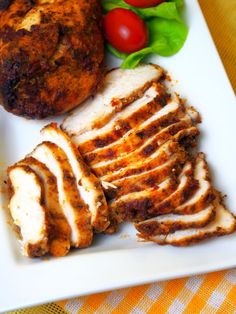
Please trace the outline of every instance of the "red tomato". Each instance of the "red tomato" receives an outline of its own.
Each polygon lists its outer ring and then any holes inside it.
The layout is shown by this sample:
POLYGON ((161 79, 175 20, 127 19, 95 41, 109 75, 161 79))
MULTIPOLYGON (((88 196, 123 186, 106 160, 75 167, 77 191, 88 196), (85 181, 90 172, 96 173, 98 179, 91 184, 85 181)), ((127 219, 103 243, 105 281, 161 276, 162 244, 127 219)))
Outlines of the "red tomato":
POLYGON ((164 0, 125 0, 126 3, 135 7, 143 8, 156 6, 161 3, 166 1, 164 0))
POLYGON ((147 46, 148 42, 148 31, 146 26, 144 22, 138 15, 131 11, 126 9, 120 8, 111 10, 105 17, 104 20, 104 31, 105 37, 112 46, 118 50, 125 53, 131 53, 139 50, 147 46))

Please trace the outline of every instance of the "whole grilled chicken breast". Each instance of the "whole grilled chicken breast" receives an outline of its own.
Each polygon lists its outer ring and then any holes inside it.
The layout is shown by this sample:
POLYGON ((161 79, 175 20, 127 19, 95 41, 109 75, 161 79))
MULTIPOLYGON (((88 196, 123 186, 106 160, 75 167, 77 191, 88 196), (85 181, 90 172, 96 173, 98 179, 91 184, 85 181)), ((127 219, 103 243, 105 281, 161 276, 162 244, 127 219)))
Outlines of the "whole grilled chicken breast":
POLYGON ((0 101, 6 110, 14 114, 34 119, 41 119, 53 115, 58 115, 68 111, 78 105, 94 92, 102 78, 103 71, 104 47, 101 29, 102 11, 98 0, 74 0, 6 0, 5 5, 0 6, 0 101))

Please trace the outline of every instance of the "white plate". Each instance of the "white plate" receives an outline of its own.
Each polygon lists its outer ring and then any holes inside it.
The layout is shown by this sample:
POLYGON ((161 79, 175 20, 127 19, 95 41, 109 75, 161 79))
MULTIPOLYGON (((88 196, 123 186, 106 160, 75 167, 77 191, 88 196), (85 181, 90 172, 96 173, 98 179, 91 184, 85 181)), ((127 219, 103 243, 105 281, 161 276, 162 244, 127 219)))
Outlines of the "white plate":
MULTIPOLYGON (((187 248, 162 247, 149 243, 141 243, 137 241, 134 228, 130 225, 124 226, 119 234, 111 236, 97 236, 92 247, 87 249, 74 251, 67 257, 58 259, 34 260, 22 257, 19 252, 19 246, 6 222, 4 210, 0 210, 0 312, 36 304, 129 286, 223 269, 236 266, 236 234, 220 238, 187 248)), ((186 15, 190 29, 188 40, 180 53, 173 57, 164 59, 160 58, 152 59, 170 71, 172 77, 178 80, 177 88, 201 113, 203 117, 201 145, 201 149, 207 153, 208 159, 213 171, 216 187, 228 195, 227 204, 231 210, 236 210, 236 199, 235 195, 236 179, 235 161, 236 157, 236 146, 235 142, 236 130, 236 114, 235 97, 211 38, 196 0, 188 0, 186 15)), ((39 130, 46 122, 27 121, 0 110, 0 159, 3 171, 6 166, 18 160, 31 150, 39 140, 39 130)), ((114 60, 110 60, 112 66, 116 65, 114 60)))

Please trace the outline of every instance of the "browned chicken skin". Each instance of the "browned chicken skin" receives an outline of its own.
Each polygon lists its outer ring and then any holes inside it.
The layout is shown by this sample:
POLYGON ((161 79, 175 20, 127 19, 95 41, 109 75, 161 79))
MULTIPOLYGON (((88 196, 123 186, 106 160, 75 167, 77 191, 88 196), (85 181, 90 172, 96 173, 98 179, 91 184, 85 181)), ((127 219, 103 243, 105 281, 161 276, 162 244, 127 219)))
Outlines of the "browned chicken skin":
POLYGON ((52 115, 58 115, 70 110, 83 101, 94 92, 102 77, 102 67, 104 55, 103 39, 101 30, 102 14, 100 5, 98 0, 78 0, 74 1, 68 0, 16 0, 10 1, 4 0, 0 7, 0 100, 6 110, 14 114, 35 119, 40 119, 52 115))

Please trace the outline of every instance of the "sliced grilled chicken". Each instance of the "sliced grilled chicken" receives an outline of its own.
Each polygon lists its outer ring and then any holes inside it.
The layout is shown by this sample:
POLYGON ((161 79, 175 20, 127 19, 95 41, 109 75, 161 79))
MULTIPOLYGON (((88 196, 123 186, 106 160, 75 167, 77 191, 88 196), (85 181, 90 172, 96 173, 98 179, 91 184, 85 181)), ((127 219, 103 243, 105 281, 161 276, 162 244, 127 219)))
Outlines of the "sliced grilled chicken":
POLYGON ((124 221, 141 221, 150 218, 148 211, 150 208, 154 207, 156 203, 159 203, 175 191, 178 185, 174 177, 170 177, 155 187, 144 190, 137 192, 130 193, 110 202, 109 205, 110 213, 112 217, 113 223, 115 222, 120 223, 124 221))
POLYGON ((43 184, 44 198, 44 202, 46 207, 48 219, 49 227, 49 232, 48 236, 49 240, 49 252, 53 255, 58 257, 66 255, 70 249, 71 229, 64 214, 59 202, 59 198, 56 178, 49 170, 44 164, 32 157, 28 157, 17 164, 20 165, 24 165, 30 167, 37 175, 40 179, 43 184))
POLYGON ((75 135, 72 139, 75 143, 79 145, 80 151, 84 154, 92 151, 99 148, 102 148, 113 143, 123 136, 126 133, 149 118, 154 114, 165 106, 169 100, 169 96, 163 86, 159 83, 153 83, 151 87, 146 91, 142 97, 138 99, 118 113, 111 119, 111 121, 101 128, 92 130, 79 135, 75 135))
POLYGON ((106 147, 84 155, 84 160, 93 166, 94 164, 108 160, 112 160, 131 152, 138 148, 142 145, 152 136, 157 133, 165 126, 169 125, 173 123, 177 120, 178 113, 182 111, 182 106, 176 102, 172 101, 143 123, 139 126, 126 133, 121 139, 110 145, 106 146, 106 147))
MULTIPOLYGON (((196 158, 194 168, 194 172, 193 177, 187 170, 187 175, 183 175, 180 180, 180 184, 177 190, 165 200, 163 202, 156 204, 153 208, 149 209, 149 215, 157 215, 163 213, 168 213, 170 212, 178 214, 189 214, 199 212, 205 208, 214 200, 215 196, 214 190, 211 184, 207 165, 204 154, 199 153, 196 158), (192 194, 191 199, 189 196, 192 194)), ((188 163, 185 167, 189 168, 188 163)))
MULTIPOLYGON (((173 154, 177 153, 181 154, 186 155, 186 152, 182 146, 178 143, 189 137, 196 137, 199 133, 198 129, 194 127, 192 128, 186 129, 179 132, 170 140, 165 143, 161 146, 157 146, 157 150, 152 154, 149 157, 143 158, 140 157, 137 162, 132 162, 130 166, 123 167, 123 168, 113 172, 110 174, 103 176, 101 176, 101 180, 108 182, 116 181, 117 180, 146 171, 148 171, 163 164, 169 160, 173 154)), ((131 158, 132 160, 132 155, 131 158)))
POLYGON ((67 117, 63 123, 62 128, 71 136, 78 134, 78 135, 90 130, 100 128, 106 124, 115 114, 137 99, 141 97, 146 90, 150 87, 153 82, 157 82, 163 75, 163 70, 159 67, 155 65, 141 65, 134 70, 115 69, 107 73, 104 80, 104 86, 94 98, 88 100, 77 109, 71 113, 71 115, 67 117))
POLYGON ((108 214, 108 208, 103 190, 99 180, 95 176, 84 162, 81 156, 79 151, 71 141, 69 137, 65 133, 59 129, 55 123, 53 123, 43 128, 41 132, 42 136, 45 141, 49 141, 55 144, 63 150, 67 156, 69 162, 74 174, 76 181, 78 190, 83 200, 88 206, 91 213, 91 223, 94 228, 96 232, 101 232, 105 230, 109 225, 108 214))
MULTIPOLYGON (((183 104, 185 105, 188 115, 191 119, 193 123, 194 124, 198 124, 202 122, 202 119, 200 114, 193 106, 189 106, 185 104, 187 103, 183 104)), ((181 101, 183 101, 182 99, 181 101)))
MULTIPOLYGON (((171 133, 174 134, 178 132, 174 127, 165 130, 165 133, 163 129, 176 123, 182 121, 189 122, 189 127, 193 127, 196 123, 191 118, 189 113, 189 109, 184 106, 177 97, 173 97, 173 99, 169 101, 167 105, 157 112, 155 113, 148 119, 142 123, 137 123, 137 126, 124 134, 122 138, 116 141, 109 145, 96 149, 93 151, 84 155, 85 160, 89 163, 94 166, 98 162, 105 162, 118 157, 126 154, 133 151, 146 143, 150 138, 158 135, 158 144, 162 143, 167 140, 168 136, 170 137, 171 133)), ((109 133, 109 137, 112 137, 114 132, 109 133)))
POLYGON ((155 187, 144 190, 134 193, 130 193, 120 197, 115 200, 111 201, 109 205, 110 211, 117 213, 121 217, 121 220, 141 221, 150 218, 154 211, 155 215, 160 214, 164 214, 174 212, 175 208, 182 204, 186 200, 188 200, 198 187, 198 182, 193 177, 193 170, 191 162, 187 162, 184 166, 177 181, 174 174, 159 185, 155 187))
POLYGON ((65 154, 63 150, 56 145, 50 142, 44 142, 35 148, 35 149, 31 154, 31 156, 43 163, 44 163, 57 179, 58 190, 59 194, 59 198, 60 204, 64 213, 71 228, 71 242, 72 246, 81 248, 89 246, 91 244, 93 235, 92 231, 91 222, 91 215, 88 209, 88 206, 84 203, 79 194, 78 191, 75 178, 71 167, 65 154))
POLYGON ((151 208, 148 211, 149 214, 161 214, 175 212, 177 208, 183 204, 184 202, 188 201, 191 196, 195 193, 199 186, 199 184, 197 180, 193 177, 193 170, 191 162, 187 162, 184 166, 179 178, 179 184, 176 190, 164 200, 158 202, 151 208))
POLYGON ((22 246, 24 255, 31 257, 37 257, 42 256, 47 253, 49 249, 48 240, 48 223, 46 211, 43 201, 43 189, 42 182, 33 170, 26 166, 20 166, 16 165, 9 168, 8 171, 9 185, 11 194, 9 206, 10 213, 13 219, 13 223, 19 228, 22 246))
POLYGON ((139 159, 136 163, 132 162, 130 166, 124 167, 121 169, 110 174, 101 177, 101 180, 108 182, 111 182, 117 180, 146 171, 153 169, 167 162, 176 151, 180 151, 181 149, 178 142, 177 142, 170 140, 163 145, 147 158, 139 158, 139 159))
POLYGON ((189 200, 185 202, 180 206, 176 208, 175 208, 174 212, 178 214, 189 214, 198 212, 204 209, 208 205, 212 203, 213 200, 214 202, 215 196, 215 192, 213 187, 211 183, 209 171, 205 156, 203 153, 199 153, 196 157, 195 161, 194 172, 194 176, 195 180, 197 180, 199 184, 199 187, 196 192, 189 200))
POLYGON ((105 191, 106 195, 110 198, 118 198, 123 195, 144 190, 148 188, 157 186, 171 175, 176 174, 178 175, 179 171, 182 169, 182 165, 186 162, 187 157, 185 152, 180 151, 172 155, 168 162, 167 162, 162 165, 148 171, 144 171, 139 174, 134 175, 111 182, 115 187, 114 189, 112 188, 105 191))
POLYGON ((163 245, 166 244, 170 244, 176 246, 185 246, 211 238, 216 236, 220 236, 224 235, 229 234, 235 231, 236 227, 236 220, 234 216, 218 201, 215 206, 215 219, 203 228, 195 228, 177 231, 174 232, 167 235, 161 234, 163 235, 149 236, 144 235, 141 233, 137 235, 144 240, 155 242, 163 245))
POLYGON ((163 215, 143 221, 136 224, 135 223, 135 227, 141 235, 141 237, 147 237, 151 236, 152 237, 158 235, 167 235, 174 232, 178 230, 183 230, 193 228, 200 228, 204 227, 212 221, 215 217, 215 209, 213 203, 205 209, 195 214, 185 215, 181 215, 171 214, 163 215))
POLYGON ((186 137, 190 137, 194 142, 195 140, 194 135, 196 138, 199 134, 199 130, 195 127, 191 127, 188 121, 183 120, 165 128, 145 142, 141 147, 125 155, 114 160, 101 162, 93 165, 93 170, 97 175, 102 177, 107 174, 112 173, 119 170, 119 169, 127 167, 128 165, 132 165, 136 162, 146 158, 152 154, 166 142, 170 140, 180 141, 186 137))

